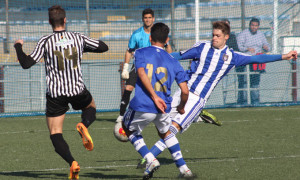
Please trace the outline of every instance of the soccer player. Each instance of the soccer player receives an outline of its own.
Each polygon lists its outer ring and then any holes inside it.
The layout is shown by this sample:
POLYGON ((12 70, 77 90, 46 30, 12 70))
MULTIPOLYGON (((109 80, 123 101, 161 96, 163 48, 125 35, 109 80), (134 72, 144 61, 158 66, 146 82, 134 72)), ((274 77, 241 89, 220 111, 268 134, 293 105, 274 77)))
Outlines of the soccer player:
POLYGON ((68 145, 64 139, 62 133, 63 125, 65 114, 69 109, 68 103, 72 105, 73 109, 78 110, 82 110, 82 120, 76 127, 82 138, 83 144, 87 150, 92 151, 94 146, 92 139, 87 129, 92 124, 96 118, 96 106, 93 98, 83 82, 83 79, 81 69, 81 61, 83 52, 91 52, 100 53, 108 51, 108 46, 102 41, 92 39, 80 33, 66 31, 66 15, 65 10, 60 6, 56 5, 48 8, 49 22, 53 30, 52 34, 42 37, 38 42, 34 50, 30 55, 26 55, 22 50, 23 40, 20 39, 16 41, 14 46, 16 50, 17 56, 22 68, 27 69, 40 61, 43 56, 45 63, 47 89, 46 94, 46 118, 51 140, 56 152, 70 165, 70 172, 69 179, 78 179, 79 175, 80 167, 77 161, 72 156, 68 145))
MULTIPOLYGON (((129 103, 130 97, 131 94, 135 87, 136 82, 137 74, 135 70, 135 65, 133 64, 129 73, 128 69, 130 60, 135 50, 141 48, 151 46, 150 40, 149 40, 151 28, 152 27, 155 20, 154 13, 153 9, 148 8, 150 9, 147 9, 143 10, 142 15, 143 26, 133 32, 130 39, 128 44, 128 48, 125 53, 125 58, 124 63, 123 70, 121 75, 122 79, 126 80, 126 86, 123 94, 121 99, 120 110, 120 114, 116 121, 117 122, 121 122, 123 118, 124 114, 129 103)), ((168 53, 172 52, 171 46, 167 44, 166 43, 165 48, 168 53)))
MULTIPOLYGON (((179 132, 183 132, 187 130, 197 115, 201 111, 213 90, 223 77, 231 70, 236 67, 242 66, 253 63, 266 63, 281 60, 286 60, 297 59, 297 51, 291 51, 287 54, 279 55, 258 55, 252 56, 236 52, 228 48, 226 41, 228 40, 230 32, 230 27, 225 21, 218 21, 213 23, 212 41, 201 41, 195 44, 191 49, 175 54, 178 59, 192 59, 191 68, 187 71, 189 78, 188 82, 189 92, 189 97, 184 110, 184 114, 179 113, 176 108, 180 101, 180 89, 173 95, 172 108, 170 114, 172 118, 172 126, 171 133, 175 135, 179 132)), ((155 157, 159 155, 166 147, 165 141, 161 138, 150 150, 155 157)))
MULTIPOLYGON (((122 120, 130 99, 130 96, 135 87, 137 74, 136 73, 134 64, 133 64, 129 73, 128 69, 130 60, 135 50, 139 48, 147 47, 151 45, 149 38, 151 29, 155 20, 154 13, 155 12, 151 9, 146 9, 142 12, 142 16, 143 26, 133 32, 129 41, 128 48, 126 51, 125 56, 124 64, 122 73, 121 75, 122 79, 126 80, 126 86, 123 94, 121 99, 120 108, 120 113, 116 121, 117 122, 121 122, 122 120)), ((202 121, 206 123, 214 124, 220 126, 222 124, 215 116, 204 110, 200 113, 200 115, 197 121, 202 121)), ((165 50, 169 53, 173 52, 171 47, 168 43, 164 45, 165 50)))
POLYGON ((145 127, 151 122, 155 123, 159 136, 164 139, 164 141, 169 150, 176 165, 179 169, 182 176, 193 176, 190 170, 187 166, 182 156, 178 140, 175 135, 171 133, 172 127, 170 127, 171 123, 171 119, 168 113, 170 113, 172 97, 170 96, 172 83, 175 79, 178 84, 181 91, 179 95, 181 98, 176 109, 180 114, 184 114, 184 107, 188 97, 188 88, 186 82, 188 78, 181 64, 163 49, 165 43, 169 40, 168 36, 169 30, 168 26, 162 23, 155 23, 151 29, 150 39, 152 46, 135 50, 135 64, 138 74, 134 99, 130 101, 129 109, 127 110, 123 119, 123 127, 130 141, 133 145, 135 149, 147 162, 146 168, 143 179, 148 179, 152 177, 154 172, 159 168, 160 164, 156 158, 149 151, 143 139, 142 132, 145 127))

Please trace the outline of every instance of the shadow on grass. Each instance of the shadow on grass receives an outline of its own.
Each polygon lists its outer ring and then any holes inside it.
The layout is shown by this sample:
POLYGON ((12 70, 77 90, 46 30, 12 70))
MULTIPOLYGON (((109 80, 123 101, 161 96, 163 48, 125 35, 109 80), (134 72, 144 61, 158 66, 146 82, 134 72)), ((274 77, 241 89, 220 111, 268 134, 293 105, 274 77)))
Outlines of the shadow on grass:
MULTIPOLYGON (((238 157, 221 157, 217 158, 215 157, 199 158, 185 158, 183 157, 187 164, 190 162, 197 162, 206 161, 204 162, 211 161, 222 161, 238 159, 238 157)), ((161 165, 167 165, 172 164, 175 162, 170 158, 158 158, 160 157, 157 158, 161 165)))
POLYGON ((9 179, 16 179, 14 177, 25 177, 43 179, 63 179, 61 178, 66 179, 68 175, 65 173, 48 173, 44 171, 25 171, 21 172, 0 172, 0 176, 13 176, 9 179))
MULTIPOLYGON (((105 179, 141 179, 142 177, 142 173, 140 176, 136 175, 121 175, 123 174, 115 175, 108 175, 100 173, 84 173, 80 175, 80 178, 84 179, 85 178, 105 179)), ((103 170, 102 168, 101 171, 103 170)))

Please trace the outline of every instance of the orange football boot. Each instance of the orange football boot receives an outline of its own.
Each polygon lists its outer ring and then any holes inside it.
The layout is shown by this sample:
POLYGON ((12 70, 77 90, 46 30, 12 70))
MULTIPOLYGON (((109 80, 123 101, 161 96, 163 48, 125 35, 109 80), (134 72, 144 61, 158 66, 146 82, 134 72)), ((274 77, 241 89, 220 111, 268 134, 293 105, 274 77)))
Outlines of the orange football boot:
POLYGON ((92 151, 94 147, 92 138, 91 137, 87 129, 83 123, 78 123, 76 127, 77 129, 77 130, 81 136, 82 138, 83 144, 86 149, 90 151, 92 151))
POLYGON ((77 161, 73 161, 71 166, 70 168, 70 172, 69 179, 73 180, 75 179, 79 179, 79 175, 80 167, 77 161))

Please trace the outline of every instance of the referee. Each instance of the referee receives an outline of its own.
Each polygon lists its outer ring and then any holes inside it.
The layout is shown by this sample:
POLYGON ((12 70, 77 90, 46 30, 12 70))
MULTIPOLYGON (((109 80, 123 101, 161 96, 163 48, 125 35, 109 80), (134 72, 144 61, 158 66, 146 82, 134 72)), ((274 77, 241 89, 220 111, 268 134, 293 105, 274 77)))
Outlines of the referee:
POLYGON ((108 51, 108 46, 103 42, 99 40, 95 40, 80 33, 66 31, 66 12, 61 6, 57 5, 48 8, 49 22, 53 30, 52 34, 42 37, 38 42, 34 50, 30 55, 26 55, 22 50, 23 40, 20 39, 15 41, 15 47, 18 59, 23 69, 27 69, 29 68, 38 62, 44 57, 45 64, 47 89, 46 94, 46 118, 51 140, 56 152, 70 165, 70 174, 69 179, 78 179, 79 175, 80 167, 71 154, 69 147, 62 135, 63 124, 66 113, 69 109, 68 103, 72 105, 73 109, 78 110, 82 110, 82 120, 76 127, 82 138, 84 146, 88 150, 93 150, 93 141, 89 134, 87 129, 96 118, 96 106, 93 98, 89 91, 86 88, 82 78, 81 63, 83 52, 91 52, 100 53, 108 51))

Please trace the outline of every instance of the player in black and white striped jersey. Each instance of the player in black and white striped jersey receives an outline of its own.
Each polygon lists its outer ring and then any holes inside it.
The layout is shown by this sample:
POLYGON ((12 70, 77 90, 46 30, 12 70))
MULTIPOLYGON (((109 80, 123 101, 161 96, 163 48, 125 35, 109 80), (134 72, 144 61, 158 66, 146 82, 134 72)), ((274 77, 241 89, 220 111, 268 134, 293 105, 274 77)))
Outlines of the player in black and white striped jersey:
POLYGON ((93 150, 93 142, 87 130, 87 129, 96 118, 96 106, 93 98, 89 91, 87 90, 83 81, 81 63, 83 52, 91 52, 100 53, 108 51, 108 46, 103 42, 99 40, 95 40, 80 33, 66 31, 66 14, 64 9, 57 5, 48 9, 49 17, 49 22, 53 30, 52 34, 42 37, 38 42, 34 50, 30 55, 26 55, 22 50, 23 40, 20 39, 16 41, 14 46, 16 50, 18 59, 22 67, 26 70, 38 62, 44 57, 46 73, 46 81, 47 87, 46 96, 47 100, 46 105, 46 115, 47 123, 50 133, 50 138, 56 151, 70 166, 70 179, 77 179, 80 167, 71 154, 69 148, 62 135, 63 123, 65 114, 69 109, 68 103, 72 105, 73 109, 78 110, 82 110, 82 122, 77 124, 77 129, 81 136, 85 147, 88 150, 93 150))

